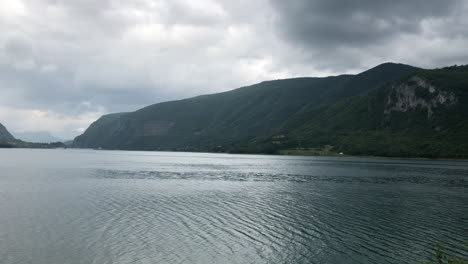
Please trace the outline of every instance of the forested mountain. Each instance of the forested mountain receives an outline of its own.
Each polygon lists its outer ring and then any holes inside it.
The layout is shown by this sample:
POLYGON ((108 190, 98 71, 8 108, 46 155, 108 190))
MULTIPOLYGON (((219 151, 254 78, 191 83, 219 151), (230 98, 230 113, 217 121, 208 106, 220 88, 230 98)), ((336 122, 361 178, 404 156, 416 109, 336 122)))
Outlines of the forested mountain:
POLYGON ((255 153, 278 153, 283 150, 300 149, 318 149, 323 148, 347 154, 401 156, 448 157, 465 157, 467 151, 462 149, 466 135, 466 93, 468 85, 468 67, 454 67, 432 70, 424 70, 402 64, 386 63, 356 75, 344 75, 320 78, 302 78, 268 81, 222 93, 207 95, 181 100, 155 104, 134 112, 105 115, 95 122, 80 136, 74 140, 74 147, 114 149, 145 150, 224 151, 255 153))
POLYGON ((358 75, 346 75, 323 78, 301 78, 263 82, 258 84, 222 93, 200 96, 183 100, 167 102, 152 105, 131 113, 118 113, 104 116, 90 126, 84 134, 75 139, 75 146, 96 148, 100 147, 110 149, 176 149, 199 150, 229 149, 234 145, 265 133, 281 124, 305 106, 311 104, 319 105, 328 102, 334 102, 344 97, 344 91, 349 95, 354 95, 415 68, 409 66, 397 64, 385 64, 358 75))
POLYGON ((393 81, 369 90, 356 96, 349 97, 332 104, 317 106, 307 106, 287 120, 283 125, 273 131, 268 135, 252 140, 248 143, 238 147, 238 151, 251 152, 274 152, 280 149, 293 149, 299 147, 323 148, 327 145, 333 147, 334 151, 354 155, 365 155, 411 157, 427 157, 468 158, 468 66, 460 66, 431 70, 421 70, 406 74, 393 81), (279 134, 288 135, 284 139, 273 142, 270 137, 279 134))

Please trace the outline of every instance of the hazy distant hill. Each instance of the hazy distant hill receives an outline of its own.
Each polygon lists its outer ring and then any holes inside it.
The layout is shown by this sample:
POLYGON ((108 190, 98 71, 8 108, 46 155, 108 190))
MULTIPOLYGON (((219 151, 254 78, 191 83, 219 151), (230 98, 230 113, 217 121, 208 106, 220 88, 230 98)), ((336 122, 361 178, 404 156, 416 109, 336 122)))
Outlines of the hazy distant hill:
POLYGON ((15 139, 4 126, 0 123, 0 143, 5 143, 15 141, 15 139))
MULTIPOLYGON (((222 93, 207 95, 181 100, 161 103, 149 106, 131 113, 120 113, 103 116, 89 127, 84 134, 74 139, 74 147, 117 149, 216 151, 231 151, 255 138, 270 134, 306 108, 333 104, 351 96, 358 95, 395 78, 418 69, 411 66, 400 64, 386 63, 357 75, 345 75, 320 78, 300 78, 270 81, 266 81, 258 84, 222 93)), ((260 148, 254 151, 264 152, 260 148)))
POLYGON ((5 127, 0 123, 0 148, 62 148, 66 145, 60 142, 48 143, 33 143, 17 139, 11 135, 5 127))
POLYGON ((14 134, 16 138, 25 141, 29 142, 42 143, 63 142, 65 140, 52 136, 49 132, 43 131, 39 131, 35 132, 15 132, 14 134))

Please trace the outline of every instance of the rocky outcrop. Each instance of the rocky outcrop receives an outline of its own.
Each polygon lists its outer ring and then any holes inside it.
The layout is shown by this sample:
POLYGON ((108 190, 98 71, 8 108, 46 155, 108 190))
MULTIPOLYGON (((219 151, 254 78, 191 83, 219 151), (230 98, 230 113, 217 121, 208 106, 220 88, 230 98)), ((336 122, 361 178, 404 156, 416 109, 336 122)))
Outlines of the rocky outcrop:
POLYGON ((406 82, 392 85, 389 93, 386 99, 386 105, 384 111, 385 116, 390 116, 392 112, 406 112, 410 110, 421 109, 427 111, 427 118, 429 119, 432 117, 434 109, 443 105, 448 106, 456 104, 458 100, 453 92, 443 90, 433 85, 423 78, 417 76, 413 76, 406 82))
POLYGON ((135 135, 136 136, 157 136, 168 135, 171 128, 174 126, 175 122, 164 121, 156 120, 154 121, 150 120, 143 123, 141 127, 137 128, 135 135))

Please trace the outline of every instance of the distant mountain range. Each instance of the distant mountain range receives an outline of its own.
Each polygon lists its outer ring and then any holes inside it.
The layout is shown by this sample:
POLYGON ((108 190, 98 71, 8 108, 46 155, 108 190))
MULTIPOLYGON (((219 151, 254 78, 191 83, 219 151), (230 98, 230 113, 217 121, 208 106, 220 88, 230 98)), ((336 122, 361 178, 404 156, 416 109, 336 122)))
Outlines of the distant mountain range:
POLYGON ((38 131, 36 132, 14 132, 15 138, 25 141, 29 142, 42 143, 63 142, 65 140, 55 137, 48 132, 44 131, 38 131))
POLYGON ((118 113, 103 116, 95 122, 81 135, 75 138, 73 146, 83 148, 123 149, 128 150, 164 150, 250 153, 334 154, 422 157, 468 158, 468 66, 457 66, 431 70, 421 69, 404 64, 386 63, 356 75, 344 75, 319 78, 302 78, 268 81, 226 92, 155 104, 130 113, 118 113))
POLYGON ((7 130, 7 128, 0 123, 0 148, 61 148, 65 147, 65 144, 61 142, 30 142, 17 139, 7 130))

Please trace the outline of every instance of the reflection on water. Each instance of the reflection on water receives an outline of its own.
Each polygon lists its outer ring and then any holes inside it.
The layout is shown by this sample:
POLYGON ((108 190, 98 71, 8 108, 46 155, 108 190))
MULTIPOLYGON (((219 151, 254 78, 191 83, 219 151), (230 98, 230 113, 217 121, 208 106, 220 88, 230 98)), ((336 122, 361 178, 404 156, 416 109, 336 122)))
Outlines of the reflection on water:
POLYGON ((468 163, 457 161, 416 161, 377 159, 327 158, 156 152, 141 152, 66 150, 0 150, 0 263, 100 263, 413 263, 420 263, 432 254, 432 246, 439 241, 449 246, 450 254, 468 257, 468 253, 461 245, 468 240, 468 163))

